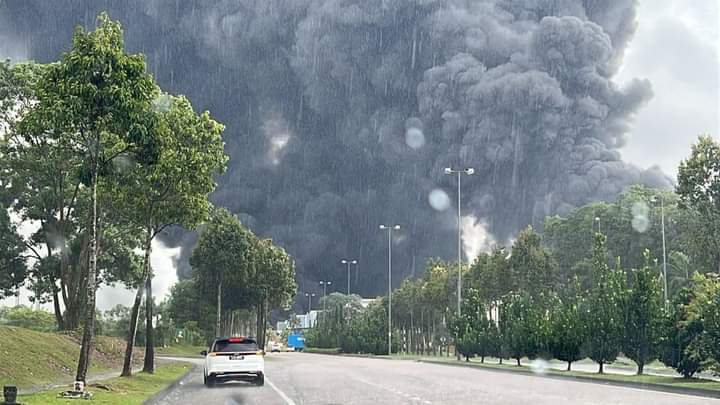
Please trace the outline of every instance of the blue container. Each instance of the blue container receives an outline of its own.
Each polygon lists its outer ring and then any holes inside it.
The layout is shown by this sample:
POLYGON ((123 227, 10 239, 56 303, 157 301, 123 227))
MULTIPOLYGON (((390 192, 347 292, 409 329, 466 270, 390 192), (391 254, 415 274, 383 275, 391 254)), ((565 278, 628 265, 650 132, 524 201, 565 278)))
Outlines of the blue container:
POLYGON ((301 351, 304 349, 305 345, 305 338, 303 334, 299 333, 293 333, 288 336, 288 339, 287 346, 293 348, 297 351, 301 351))

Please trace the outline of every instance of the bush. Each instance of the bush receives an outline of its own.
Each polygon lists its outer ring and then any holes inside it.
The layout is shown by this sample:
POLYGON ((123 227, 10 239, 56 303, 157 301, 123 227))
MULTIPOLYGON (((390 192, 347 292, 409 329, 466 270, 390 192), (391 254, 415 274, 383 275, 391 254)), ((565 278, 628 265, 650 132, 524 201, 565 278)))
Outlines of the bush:
POLYGON ((4 311, 3 316, 2 323, 10 326, 14 326, 45 332, 57 330, 57 326, 54 315, 44 310, 33 310, 32 308, 24 306, 17 306, 4 311))

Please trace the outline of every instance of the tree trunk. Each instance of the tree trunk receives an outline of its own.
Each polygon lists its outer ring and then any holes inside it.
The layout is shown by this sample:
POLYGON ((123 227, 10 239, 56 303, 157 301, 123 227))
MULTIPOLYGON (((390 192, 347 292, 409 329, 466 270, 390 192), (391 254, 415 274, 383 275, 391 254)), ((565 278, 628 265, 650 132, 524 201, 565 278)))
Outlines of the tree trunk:
MULTIPOLYGON (((91 199, 92 213, 92 225, 90 229, 90 264, 87 271, 86 286, 87 299, 85 313, 85 320, 76 376, 75 380, 85 382, 89 364, 94 331, 95 319, 96 281, 98 237, 97 235, 98 215, 97 201, 99 161, 99 153, 96 153, 93 164, 92 181, 92 195, 91 199)), ((96 136, 96 145, 99 146, 99 132, 96 136)))
POLYGON ((601 362, 599 364, 599 369, 598 373, 601 374, 605 373, 603 368, 604 364, 605 363, 601 362))
POLYGON ((499 364, 502 365, 503 363, 503 359, 501 356, 499 359, 499 364))
POLYGON ((481 356, 481 363, 484 363, 484 360, 485 356, 481 356))
POLYGON ((145 284, 146 294, 146 339, 143 372, 154 373, 154 329, 152 324, 153 310, 152 283, 151 285, 152 275, 151 268, 148 268, 149 272, 146 276, 145 284))
POLYGON ((221 335, 221 330, 220 332, 221 324, 221 304, 222 282, 222 278, 221 278, 218 283, 217 290, 217 302, 216 325, 216 337, 220 337, 221 335))
POLYGON ((571 371, 571 361, 568 361, 567 364, 567 371, 571 371))
POLYGON ((142 302, 143 294, 145 290, 143 286, 139 286, 137 290, 131 313, 127 338, 122 373, 121 371, 121 376, 128 377, 132 375, 132 359, 136 336, 139 313, 139 309, 142 302))
POLYGON ((260 346, 260 340, 259 342, 260 336, 261 331, 260 333, 262 323, 261 314, 260 304, 259 303, 256 307, 256 333, 255 333, 257 341, 258 346, 260 346))
POLYGON ((644 363, 640 362, 642 363, 638 363, 637 375, 642 375, 644 370, 644 363))
POLYGON ((516 358, 518 368, 520 365, 521 367, 521 363, 520 358, 516 358))
POLYGON ((58 330, 65 330, 65 325, 59 300, 58 292, 58 288, 55 286, 53 286, 53 302, 54 312, 58 328, 58 330))

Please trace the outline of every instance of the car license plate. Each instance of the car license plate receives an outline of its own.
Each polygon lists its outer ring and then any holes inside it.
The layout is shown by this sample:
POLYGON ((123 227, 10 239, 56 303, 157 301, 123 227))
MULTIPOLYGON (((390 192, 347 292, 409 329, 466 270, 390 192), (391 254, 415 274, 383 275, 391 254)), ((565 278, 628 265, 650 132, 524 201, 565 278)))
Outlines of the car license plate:
POLYGON ((231 355, 230 358, 230 360, 243 360, 244 358, 244 356, 240 355, 231 355))

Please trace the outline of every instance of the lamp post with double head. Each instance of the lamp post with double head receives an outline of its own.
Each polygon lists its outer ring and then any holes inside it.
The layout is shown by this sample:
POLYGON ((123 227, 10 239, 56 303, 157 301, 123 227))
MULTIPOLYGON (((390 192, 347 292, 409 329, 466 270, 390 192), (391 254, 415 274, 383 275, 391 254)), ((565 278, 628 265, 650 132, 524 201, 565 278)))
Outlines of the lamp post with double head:
POLYGON ((340 263, 348 265, 347 266, 347 293, 349 296, 350 292, 350 268, 351 264, 358 264, 357 260, 350 260, 342 259, 340 263))
POLYGON ((468 168, 457 170, 448 167, 444 170, 446 174, 450 175, 457 174, 457 188, 458 192, 457 201, 457 215, 458 213, 457 222, 458 229, 457 250, 458 275, 457 284, 457 314, 459 317, 461 313, 462 291, 462 274, 461 243, 462 245, 461 236, 461 174, 469 175, 467 176, 474 174, 474 168, 468 168))
POLYGON ((319 283, 323 288, 323 299, 322 297, 323 303, 323 317, 322 315, 323 321, 323 325, 326 319, 326 291, 328 286, 332 284, 332 282, 330 281, 325 281, 321 280, 319 283))
POLYGON ((386 225, 382 224, 378 227, 382 230, 387 230, 388 236, 388 355, 391 355, 392 343, 392 286, 392 230, 400 230, 400 225, 386 225))

